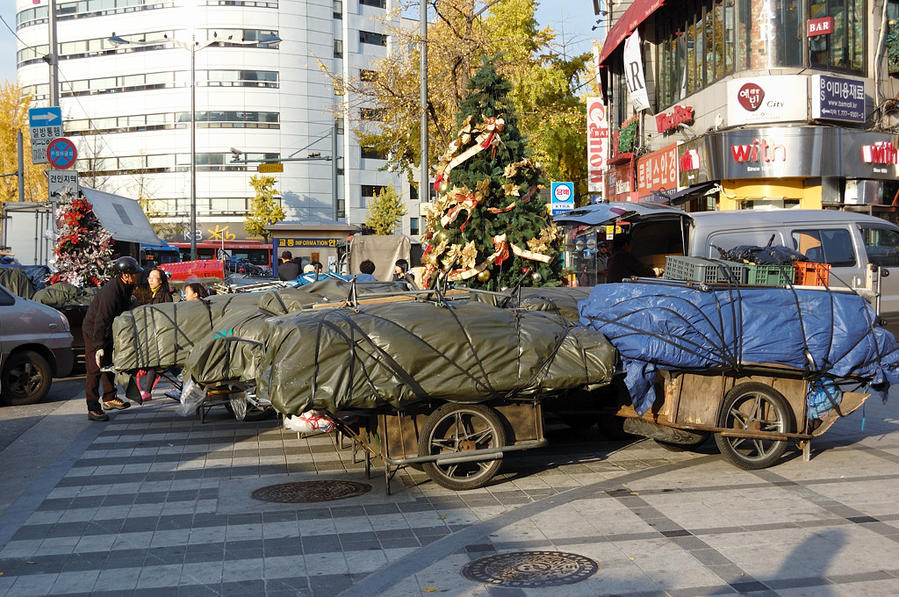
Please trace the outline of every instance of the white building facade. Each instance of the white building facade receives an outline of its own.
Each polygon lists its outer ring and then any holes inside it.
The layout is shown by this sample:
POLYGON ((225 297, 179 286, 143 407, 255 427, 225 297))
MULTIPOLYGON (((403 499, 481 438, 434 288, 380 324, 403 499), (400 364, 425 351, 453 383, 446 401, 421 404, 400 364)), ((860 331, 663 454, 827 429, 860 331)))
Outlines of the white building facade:
MULTIPOLYGON (((345 122, 357 122, 363 112, 356 101, 337 94, 328 72, 356 78, 392 48, 383 21, 392 0, 56 0, 60 98, 65 134, 75 141, 80 156, 76 165, 84 185, 132 197, 150 198, 152 209, 179 226, 182 241, 189 241, 190 189, 191 58, 196 79, 196 164, 197 240, 249 238, 242 227, 254 193, 249 182, 260 160, 283 160, 284 171, 274 175, 288 221, 313 224, 335 220, 362 225, 368 212, 366 200, 391 183, 404 198, 417 195, 403 177, 383 170, 386 157, 361 147, 345 122)), ((43 58, 48 52, 48 0, 17 0, 17 33, 22 41, 17 56, 18 82, 35 95, 35 105, 49 105, 49 69, 43 58)), ((418 201, 409 201, 400 231, 414 237, 419 233, 418 201)))

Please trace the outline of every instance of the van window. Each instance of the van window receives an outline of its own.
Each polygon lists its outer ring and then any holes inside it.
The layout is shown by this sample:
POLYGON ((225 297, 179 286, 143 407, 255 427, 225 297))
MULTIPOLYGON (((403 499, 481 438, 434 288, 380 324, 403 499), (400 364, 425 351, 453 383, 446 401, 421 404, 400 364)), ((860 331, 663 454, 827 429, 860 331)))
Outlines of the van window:
POLYGON ((817 263, 828 263, 835 267, 851 267, 856 265, 856 261, 850 234, 847 229, 841 228, 837 229, 797 230, 792 232, 793 248, 805 255, 809 261, 817 263))
POLYGON ((859 226, 862 236, 866 253, 868 257, 869 262, 879 266, 895 266, 899 265, 899 232, 891 228, 872 226, 859 226))

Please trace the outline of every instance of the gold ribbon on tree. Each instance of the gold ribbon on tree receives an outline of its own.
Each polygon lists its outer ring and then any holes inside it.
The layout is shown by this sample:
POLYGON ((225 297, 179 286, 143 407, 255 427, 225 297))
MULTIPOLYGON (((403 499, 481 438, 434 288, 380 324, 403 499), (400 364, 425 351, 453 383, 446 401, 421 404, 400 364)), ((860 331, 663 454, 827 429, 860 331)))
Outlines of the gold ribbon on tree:
POLYGON ((450 145, 445 153, 440 157, 434 184, 435 191, 439 191, 442 182, 449 179, 450 174, 453 169, 488 147, 501 143, 499 135, 503 130, 504 119, 500 117, 487 118, 483 123, 471 127, 471 115, 465 119, 464 125, 457 137, 450 145), (470 141, 473 133, 479 133, 475 139, 475 143, 463 152, 457 154, 463 145, 470 141))

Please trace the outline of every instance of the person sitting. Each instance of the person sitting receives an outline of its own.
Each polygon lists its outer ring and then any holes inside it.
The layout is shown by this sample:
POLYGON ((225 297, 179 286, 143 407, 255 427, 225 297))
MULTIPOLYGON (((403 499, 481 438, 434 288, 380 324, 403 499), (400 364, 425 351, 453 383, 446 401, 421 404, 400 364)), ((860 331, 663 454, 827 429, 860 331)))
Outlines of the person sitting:
POLYGON ((139 305, 158 304, 172 302, 171 290, 168 282, 168 278, 164 271, 158 268, 153 268, 148 271, 144 282, 135 289, 134 295, 137 300, 139 305))
POLYGON ((375 282, 378 280, 374 277, 375 265, 371 260, 366 259, 360 263, 359 269, 361 273, 357 274, 354 279, 358 282, 375 282))
POLYGON ((199 300, 209 297, 209 290, 201 282, 192 282, 184 286, 184 293, 185 301, 199 300))
POLYGON ((404 282, 409 290, 416 290, 417 288, 414 276, 409 271, 409 262, 405 259, 398 259, 395 263, 393 280, 399 282, 404 282))
POLYGON ((300 272, 299 265, 295 263, 291 252, 284 250, 281 255, 280 262, 277 267, 277 274, 279 279, 283 281, 292 281, 296 279, 300 272))
POLYGON ((646 277, 655 277, 653 270, 644 264, 638 259, 632 255, 628 236, 615 236, 612 247, 612 253, 607 262, 607 282, 613 283, 621 282, 624 278, 628 278, 633 276, 646 277))

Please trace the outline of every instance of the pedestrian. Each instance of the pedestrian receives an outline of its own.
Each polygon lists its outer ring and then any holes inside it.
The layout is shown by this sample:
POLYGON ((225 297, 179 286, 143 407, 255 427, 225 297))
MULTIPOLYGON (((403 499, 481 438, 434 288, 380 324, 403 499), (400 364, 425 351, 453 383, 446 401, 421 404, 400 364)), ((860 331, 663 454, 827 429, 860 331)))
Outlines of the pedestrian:
MULTIPOLYGON (((154 268, 147 271, 145 284, 139 285, 135 291, 135 295, 139 305, 147 305, 167 303, 173 302, 166 273, 158 268, 154 268)), ((152 399, 152 391, 160 379, 158 370, 154 369, 139 369, 135 377, 135 381, 140 392, 142 401, 148 401, 152 399)))
POLYGON ((283 281, 295 281, 300 272, 299 264, 294 263, 292 253, 286 250, 282 252, 280 262, 277 269, 278 278, 283 281))
POLYGON ((360 263, 359 269, 360 273, 355 276, 355 281, 360 282, 375 282, 378 280, 373 276, 375 269, 375 264, 370 260, 366 259, 360 263))
POLYGON ((631 247, 627 236, 622 235, 614 238, 612 248, 612 253, 607 262, 607 282, 612 283, 621 282, 624 278, 628 278, 632 276, 649 277, 655 277, 653 270, 644 264, 631 253, 631 247))
POLYGON ((147 271, 145 283, 137 286, 134 293, 139 305, 167 303, 172 301, 171 291, 166 273, 158 268, 154 268, 147 271))
POLYGON ((209 297, 209 291, 201 282, 192 282, 184 286, 184 293, 185 301, 190 301, 203 299, 209 297))
POLYGON ((417 290, 417 287, 414 276, 409 271, 409 262, 405 259, 398 259, 395 263, 393 280, 399 282, 404 282, 409 290, 417 290))
POLYGON ((315 274, 315 280, 317 281, 324 277, 323 270, 323 266, 321 262, 317 261, 314 261, 310 263, 313 267, 313 270, 315 274))
POLYGON ((130 308, 133 290, 139 274, 143 270, 133 257, 120 257, 113 262, 114 277, 108 281, 94 297, 85 315, 82 325, 82 332, 85 344, 85 364, 86 368, 85 389, 88 413, 88 418, 93 421, 108 421, 110 417, 102 410, 122 410, 128 408, 131 404, 116 397, 117 391, 113 374, 109 371, 100 371, 103 367, 111 364, 113 344, 112 323, 116 317, 130 308), (103 382, 102 409, 99 393, 101 378, 103 382))

